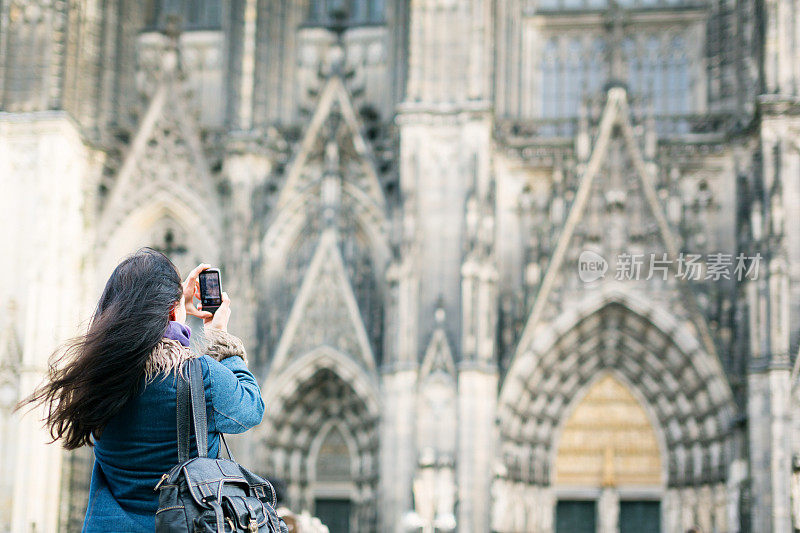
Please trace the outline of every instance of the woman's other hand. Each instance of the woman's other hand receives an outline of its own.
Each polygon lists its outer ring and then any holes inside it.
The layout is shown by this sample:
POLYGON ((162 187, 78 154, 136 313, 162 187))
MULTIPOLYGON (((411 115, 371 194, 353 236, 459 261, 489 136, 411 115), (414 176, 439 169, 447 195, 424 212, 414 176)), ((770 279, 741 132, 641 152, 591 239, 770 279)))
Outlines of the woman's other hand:
POLYGON ((205 328, 207 329, 211 328, 226 331, 231 312, 231 302, 226 292, 222 292, 222 303, 213 315, 205 313, 210 316, 203 318, 205 328))
POLYGON ((200 273, 204 270, 210 268, 210 264, 200 264, 192 270, 186 279, 183 283, 183 296, 185 305, 186 313, 190 315, 198 317, 205 321, 210 320, 214 316, 209 312, 200 310, 195 303, 195 298, 200 299, 200 291, 198 279, 200 273))

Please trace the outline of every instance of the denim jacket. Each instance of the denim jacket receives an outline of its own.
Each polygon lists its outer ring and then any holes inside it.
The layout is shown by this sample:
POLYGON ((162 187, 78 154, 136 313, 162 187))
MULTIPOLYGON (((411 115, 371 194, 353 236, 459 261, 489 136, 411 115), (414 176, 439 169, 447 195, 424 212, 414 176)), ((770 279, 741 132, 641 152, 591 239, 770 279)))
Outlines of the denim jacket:
MULTIPOLYGON (((83 528, 83 532, 153 532, 159 495, 153 490, 162 475, 178 463, 176 421, 176 373, 172 371, 146 379, 140 393, 133 398, 114 416, 95 441, 94 451, 95 457, 90 488, 89 500, 83 528)), ((220 442, 219 433, 241 433, 261 422, 264 411, 264 405, 259 387, 253 375, 248 369, 243 357, 227 357, 218 361, 206 354, 201 358, 205 390, 208 425, 208 456, 218 457, 220 442)), ((193 436, 190 442, 192 456, 197 453, 193 436)))

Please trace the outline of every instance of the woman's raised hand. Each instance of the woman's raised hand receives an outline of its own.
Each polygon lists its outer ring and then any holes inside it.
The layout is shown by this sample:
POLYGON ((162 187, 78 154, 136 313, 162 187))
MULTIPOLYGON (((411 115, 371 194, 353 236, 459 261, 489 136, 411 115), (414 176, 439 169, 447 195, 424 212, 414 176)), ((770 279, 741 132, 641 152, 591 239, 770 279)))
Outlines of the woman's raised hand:
POLYGON ((231 302, 226 292, 222 292, 222 303, 212 316, 203 319, 205 329, 212 328, 227 331, 227 327, 231 312, 231 302))
POLYGON ((200 298, 200 291, 198 279, 199 274, 204 270, 210 268, 210 264, 200 264, 191 271, 186 279, 183 283, 183 296, 187 314, 201 318, 205 322, 212 319, 213 316, 210 312, 199 310, 195 303, 195 298, 200 298))

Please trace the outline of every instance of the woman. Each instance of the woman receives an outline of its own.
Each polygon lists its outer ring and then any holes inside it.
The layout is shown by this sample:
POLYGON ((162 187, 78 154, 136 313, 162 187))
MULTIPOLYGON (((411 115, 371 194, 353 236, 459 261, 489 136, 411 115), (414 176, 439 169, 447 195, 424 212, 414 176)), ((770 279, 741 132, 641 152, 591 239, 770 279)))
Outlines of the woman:
MULTIPOLYGON (((184 360, 192 356, 189 350, 190 329, 184 323, 188 314, 202 318, 208 344, 201 358, 205 388, 208 423, 208 453, 211 458, 219 455, 219 433, 241 433, 261 422, 264 406, 257 382, 247 367, 246 354, 241 341, 227 332, 231 302, 223 292, 223 302, 214 315, 198 308, 193 301, 199 296, 198 274, 209 265, 197 266, 182 284, 176 268, 165 255, 150 249, 143 249, 120 263, 108 280, 87 334, 68 343, 64 353, 50 368, 49 380, 20 405, 44 403, 47 423, 53 440, 62 440, 64 447, 71 450, 87 444, 94 447, 95 461, 91 480, 89 501, 83 527, 84 532, 123 532, 153 531, 158 497, 154 489, 161 476, 178 462, 176 424, 176 371, 184 360)), ((191 438, 192 454, 197 450, 191 438)))

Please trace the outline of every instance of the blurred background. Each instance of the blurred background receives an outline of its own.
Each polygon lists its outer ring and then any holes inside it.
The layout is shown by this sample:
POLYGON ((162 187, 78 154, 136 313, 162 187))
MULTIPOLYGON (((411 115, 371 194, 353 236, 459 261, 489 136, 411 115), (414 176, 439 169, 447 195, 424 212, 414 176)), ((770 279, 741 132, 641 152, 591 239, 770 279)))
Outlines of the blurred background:
POLYGON ((90 448, 67 454, 48 439, 36 414, 13 415, 13 404, 41 381, 55 346, 85 326, 107 277, 120 258, 146 244, 167 253, 183 273, 201 261, 218 266, 235 306, 230 330, 244 339, 268 406, 263 425, 234 440, 237 457, 246 467, 279 482, 285 507, 317 516, 335 533, 347 531, 572 532, 786 532, 800 529, 800 389, 797 357, 800 335, 800 146, 800 0, 192 0, 1 0, 0 10, 0 245, 2 264, 0 339, 0 530, 19 532, 79 531, 85 509, 92 457, 90 448))

